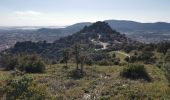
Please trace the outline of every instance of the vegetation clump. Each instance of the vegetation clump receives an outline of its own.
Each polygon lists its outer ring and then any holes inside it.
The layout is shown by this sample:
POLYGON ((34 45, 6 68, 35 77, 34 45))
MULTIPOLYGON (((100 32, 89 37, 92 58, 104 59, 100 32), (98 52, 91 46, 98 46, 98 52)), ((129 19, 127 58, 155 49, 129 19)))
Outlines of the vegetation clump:
POLYGON ((12 70, 16 68, 18 64, 18 63, 17 59, 18 61, 17 57, 11 56, 13 55, 5 54, 7 55, 2 55, 0 58, 0 66, 5 68, 5 70, 12 70))
POLYGON ((24 71, 28 73, 41 73, 45 71, 45 64, 44 63, 38 56, 34 55, 28 55, 21 57, 19 60, 18 69, 22 71, 24 71))
POLYGON ((105 60, 100 61, 99 64, 99 65, 104 66, 109 66, 113 65, 113 63, 105 59, 105 60))
POLYGON ((160 65, 163 70, 165 73, 165 75, 170 82, 170 49, 168 49, 165 56, 164 55, 164 60, 160 65))
POLYGON ((12 70, 17 69, 24 72, 31 73, 40 73, 45 72, 45 64, 41 58, 40 60, 40 57, 34 54, 30 54, 32 55, 12 55, 14 56, 9 55, 5 55, 1 57, 1 63, 0 65, 4 67, 6 71, 7 70, 12 70))
POLYGON ((163 70, 165 73, 165 75, 170 82, 170 63, 166 63, 168 64, 164 64, 163 69, 163 70))
POLYGON ((128 65, 126 68, 125 67, 121 73, 121 76, 127 78, 136 80, 137 79, 143 79, 147 81, 151 81, 151 79, 149 75, 146 71, 144 65, 132 64, 128 65))
POLYGON ((9 100, 17 100, 15 99, 20 100, 46 100, 47 96, 48 96, 47 93, 46 88, 45 90, 44 86, 36 85, 38 84, 34 83, 32 78, 24 76, 25 77, 23 77, 20 79, 12 79, 8 80, 6 88, 6 99, 9 100))

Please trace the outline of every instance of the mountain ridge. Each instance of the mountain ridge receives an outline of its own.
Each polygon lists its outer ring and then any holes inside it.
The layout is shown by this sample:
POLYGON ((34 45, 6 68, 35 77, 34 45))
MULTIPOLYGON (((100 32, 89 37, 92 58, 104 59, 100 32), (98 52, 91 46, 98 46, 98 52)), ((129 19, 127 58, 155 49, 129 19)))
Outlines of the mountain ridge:
POLYGON ((84 27, 83 29, 78 32, 68 36, 60 38, 60 39, 55 41, 52 43, 48 43, 44 41, 40 42, 30 42, 32 41, 20 42, 16 43, 14 47, 8 50, 10 52, 14 54, 23 53, 33 53, 31 52, 37 53, 45 57, 56 59, 60 59, 63 49, 70 48, 72 48, 75 44, 79 43, 85 51, 94 52, 92 51, 99 50, 106 50, 104 49, 111 50, 118 50, 122 49, 127 45, 132 45, 136 42, 129 39, 124 35, 114 30, 112 30, 110 26, 105 22, 97 22, 87 27, 84 27))
MULTIPOLYGON (((145 23, 135 21, 123 20, 106 20, 103 22, 107 22, 110 26, 111 28, 116 30, 120 32, 133 32, 148 31, 170 31, 170 23, 165 22, 161 22, 145 23)), ((89 22, 79 22, 81 23, 76 23, 72 25, 70 25, 64 28, 57 28, 56 31, 60 31, 60 34, 63 34, 70 35, 79 31, 85 27, 85 26, 89 26, 93 23, 89 22)), ((54 29, 46 28, 47 29, 50 31, 51 30, 52 30, 54 29)))

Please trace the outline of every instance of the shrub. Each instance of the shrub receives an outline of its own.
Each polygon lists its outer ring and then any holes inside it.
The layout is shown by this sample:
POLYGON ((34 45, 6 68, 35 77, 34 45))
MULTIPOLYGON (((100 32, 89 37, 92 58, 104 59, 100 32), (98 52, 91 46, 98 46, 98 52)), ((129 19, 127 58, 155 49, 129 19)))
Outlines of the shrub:
MULTIPOLYGON (((131 100, 143 100, 145 98, 146 100, 145 96, 146 97, 148 96, 143 92, 139 90, 135 89, 136 90, 129 90, 127 94, 128 99, 131 100)), ((148 99, 149 99, 149 98, 148 97, 148 99)))
POLYGON ((164 62, 162 61, 158 61, 156 64, 156 65, 158 68, 162 68, 162 66, 164 62))
POLYGON ((1 55, 0 62, 1 67, 4 67, 6 71, 7 70, 13 70, 17 65, 18 64, 17 57, 12 56, 12 55, 7 54, 5 55, 1 55))
POLYGON ((4 67, 7 70, 14 70, 16 68, 20 70, 20 71, 24 71, 30 73, 41 73, 45 71, 45 65, 44 63, 37 55, 33 54, 31 55, 2 55, 0 61, 0 65, 4 67))
POLYGON ((131 62, 132 63, 138 60, 137 56, 132 56, 130 57, 128 62, 131 62))
POLYGON ((83 78, 86 74, 85 72, 83 73, 80 72, 80 70, 73 70, 69 72, 68 75, 70 77, 74 79, 79 79, 83 78))
POLYGON ((6 92, 6 99, 9 100, 17 100, 15 99, 20 100, 46 100, 47 96, 47 93, 45 88, 43 87, 45 86, 38 86, 38 85, 34 83, 32 78, 26 77, 25 76, 20 79, 11 79, 7 81, 6 92))
POLYGON ((88 58, 85 60, 85 64, 89 65, 93 65, 94 61, 90 58, 88 58))
POLYGON ((112 55, 112 58, 116 58, 116 54, 114 52, 112 55))
POLYGON ((19 65, 17 67, 20 69, 18 70, 24 71, 28 73, 41 73, 45 71, 45 64, 44 63, 38 56, 34 55, 24 55, 26 56, 22 56, 19 60, 18 64, 19 62, 19 65))
POLYGON ((164 57, 165 62, 170 62, 170 49, 168 49, 167 54, 166 52, 165 59, 164 57))
POLYGON ((110 97, 103 96, 99 98, 101 99, 99 100, 110 100, 110 97))
POLYGON ((143 53, 138 56, 138 60, 145 61, 150 59, 154 54, 152 52, 144 51, 145 52, 141 52, 143 53))
POLYGON ((144 65, 131 64, 126 67, 128 68, 124 68, 122 72, 121 71, 121 76, 126 78, 133 79, 143 79, 148 81, 152 80, 151 79, 149 75, 146 71, 144 67, 144 65))
POLYGON ((134 55, 129 57, 127 56, 123 59, 127 62, 132 63, 139 61, 138 58, 138 56, 136 55, 134 55))
POLYGON ((108 66, 113 65, 113 63, 107 60, 103 60, 99 62, 99 65, 104 66, 108 66))
POLYGON ((164 63, 163 70, 165 73, 165 75, 170 82, 170 63, 166 63, 165 65, 164 63))
POLYGON ((124 60, 127 62, 131 61, 130 60, 130 57, 126 56, 124 60))
POLYGON ((136 47, 132 45, 126 45, 124 46, 124 50, 127 54, 128 53, 135 49, 136 47))
POLYGON ((29 62, 28 66, 26 63, 25 67, 25 71, 29 73, 41 73, 45 71, 45 64, 43 62, 39 61, 34 61, 36 62, 29 62))
POLYGON ((108 54, 104 52, 96 52, 92 54, 91 53, 90 57, 94 62, 103 60, 108 58, 108 54))
POLYGON ((120 63, 120 58, 115 58, 113 59, 112 60, 113 64, 115 65, 119 65, 120 63))

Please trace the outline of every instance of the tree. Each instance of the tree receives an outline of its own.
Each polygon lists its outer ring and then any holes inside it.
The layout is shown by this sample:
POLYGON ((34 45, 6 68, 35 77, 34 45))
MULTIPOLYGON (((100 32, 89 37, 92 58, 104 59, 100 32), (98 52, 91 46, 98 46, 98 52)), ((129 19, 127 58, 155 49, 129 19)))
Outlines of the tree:
POLYGON ((165 55, 167 51, 170 47, 170 43, 168 42, 163 42, 158 44, 157 45, 157 51, 163 53, 165 55))
POLYGON ((63 61, 64 61, 66 65, 64 66, 68 67, 68 63, 70 52, 69 54, 69 49, 65 49, 63 52, 63 57, 64 55, 63 61))
POLYGON ((80 50, 79 52, 80 48, 80 46, 77 42, 77 44, 75 44, 74 49, 75 53, 76 65, 76 71, 80 70, 79 69, 79 60, 80 50))
POLYGON ((83 73, 84 65, 85 60, 86 58, 85 54, 81 54, 80 58, 81 70, 80 68, 81 73, 83 73))

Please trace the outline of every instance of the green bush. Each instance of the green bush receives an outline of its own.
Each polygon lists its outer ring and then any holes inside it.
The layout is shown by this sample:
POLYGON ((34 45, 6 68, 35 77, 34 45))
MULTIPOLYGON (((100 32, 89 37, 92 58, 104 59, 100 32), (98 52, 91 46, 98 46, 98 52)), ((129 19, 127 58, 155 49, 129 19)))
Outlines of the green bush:
POLYGON ((119 65, 120 63, 120 58, 112 58, 111 61, 112 61, 114 65, 119 65))
POLYGON ((24 55, 26 56, 21 56, 23 57, 19 58, 19 62, 17 63, 19 63, 17 67, 18 67, 19 70, 24 71, 28 73, 41 73, 45 71, 45 64, 44 63, 38 56, 34 55, 24 55))
POLYGON ((162 61, 158 61, 156 64, 156 65, 158 68, 162 68, 162 66, 164 62, 162 61))
POLYGON ((165 63, 167 64, 164 64, 162 68, 165 73, 165 75, 170 82, 170 63, 165 63))
POLYGON ((130 57, 128 62, 134 63, 132 62, 138 61, 137 55, 136 57, 135 55, 130 57))
POLYGON ((94 61, 90 58, 88 58, 85 60, 85 64, 89 65, 93 65, 94 61))
POLYGON ((162 68, 165 73, 165 75, 170 82, 170 49, 168 49, 165 56, 164 57, 164 61, 162 63, 162 68))
POLYGON ((39 86, 35 83, 34 83, 32 78, 26 77, 25 76, 20 79, 12 79, 8 80, 6 88, 6 100, 17 100, 15 99, 20 100, 46 100, 46 99, 48 95, 45 88, 43 87, 45 86, 40 86, 39 84, 39 86))
POLYGON ((166 54, 164 59, 166 63, 167 61, 169 64, 170 60, 170 50, 169 48, 166 54))
POLYGON ((103 96, 99 98, 101 99, 99 100, 110 100, 110 97, 103 96))
POLYGON ((143 79, 149 81, 151 81, 151 79, 149 75, 146 71, 144 67, 144 65, 132 64, 131 64, 126 67, 128 68, 124 68, 122 72, 120 73, 122 77, 123 77, 131 79, 143 79))
POLYGON ((4 68, 6 69, 4 70, 13 70, 17 65, 18 64, 17 57, 12 56, 12 55, 7 54, 5 55, 1 55, 0 60, 0 66, 4 68))
POLYGON ((127 58, 126 56, 124 60, 127 62, 131 61, 130 60, 130 57, 127 56, 127 58))
POLYGON ((104 66, 108 66, 115 65, 113 63, 107 60, 103 60, 99 62, 99 65, 104 66))
POLYGON ((0 59, 0 65, 6 69, 7 70, 14 70, 16 68, 20 70, 20 71, 24 71, 28 73, 41 73, 45 71, 45 65, 43 61, 44 60, 39 59, 41 58, 34 54, 30 55, 2 55, 0 59))
POLYGON ((147 51, 143 51, 138 57, 139 62, 140 61, 144 61, 146 63, 154 63, 154 59, 153 58, 154 54, 151 52, 147 51))

